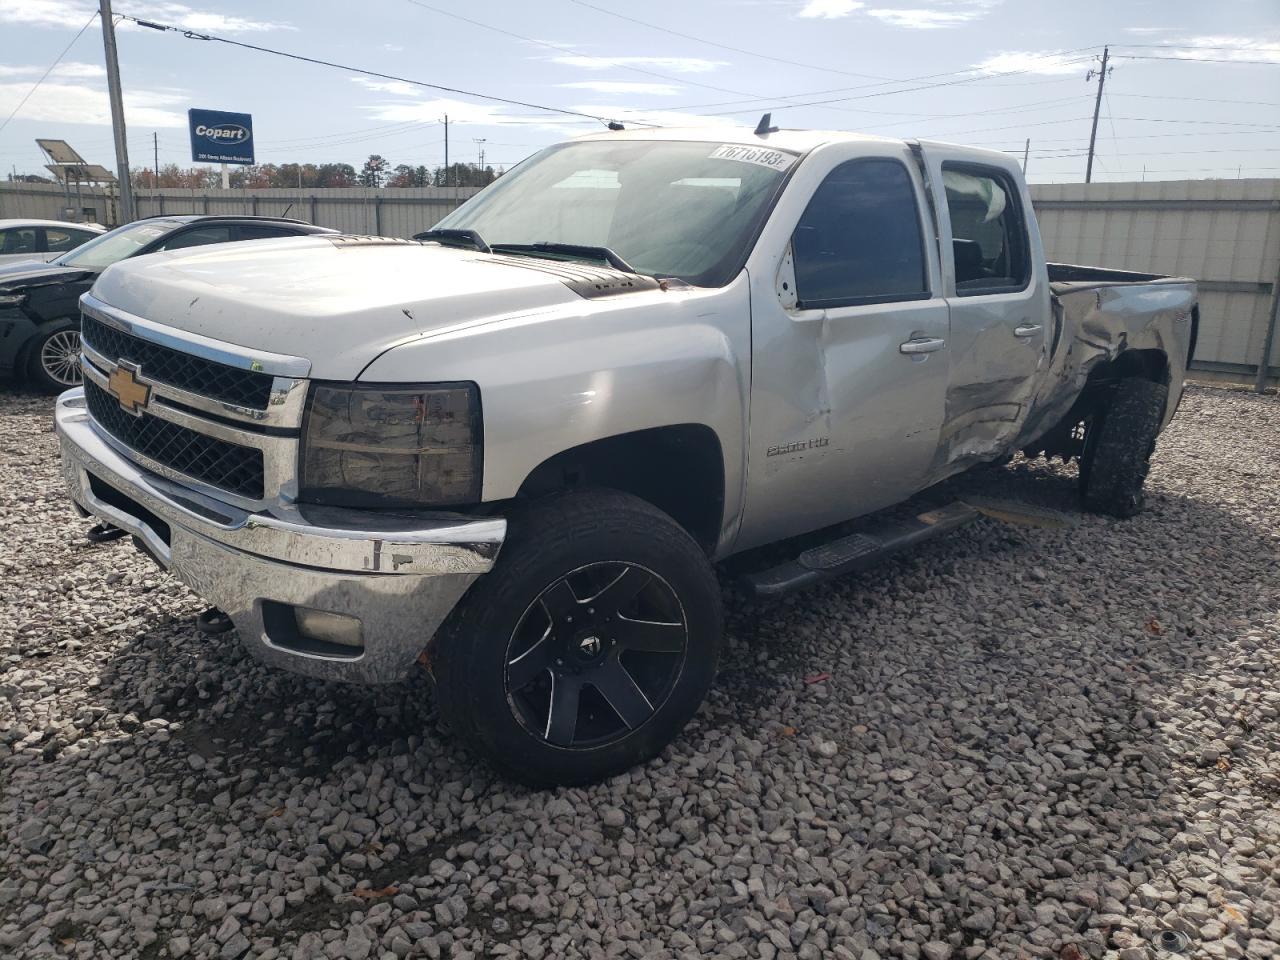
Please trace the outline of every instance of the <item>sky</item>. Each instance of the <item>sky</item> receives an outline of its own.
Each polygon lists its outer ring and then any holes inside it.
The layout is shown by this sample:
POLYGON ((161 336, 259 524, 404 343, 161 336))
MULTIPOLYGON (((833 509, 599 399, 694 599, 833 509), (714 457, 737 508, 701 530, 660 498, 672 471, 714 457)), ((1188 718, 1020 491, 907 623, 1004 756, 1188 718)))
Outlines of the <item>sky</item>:
MULTIPOLYGON (((192 107, 251 113, 258 162, 349 162, 358 168, 372 152, 395 164, 436 166, 444 161, 444 116, 448 114, 450 159, 509 167, 543 146, 599 129, 605 119, 630 124, 753 126, 766 109, 781 127, 851 130, 893 137, 939 139, 1022 153, 1030 138, 1028 178, 1035 183, 1083 181, 1098 65, 1105 44, 1111 55, 1098 129, 1094 180, 1280 177, 1280 0, 880 0, 497 0, 482 4, 429 0, 194 0, 190 3, 115 0, 115 13, 402 78, 385 80, 120 21, 117 32, 131 166, 151 167, 154 135, 161 164, 191 165, 185 112, 192 107), (474 96, 470 93, 562 109, 563 114, 474 96), (469 91, 445 92, 405 80, 469 91)), ((115 169, 100 28, 92 0, 0 0, 0 173, 45 173, 36 137, 66 139, 89 160, 115 169)))

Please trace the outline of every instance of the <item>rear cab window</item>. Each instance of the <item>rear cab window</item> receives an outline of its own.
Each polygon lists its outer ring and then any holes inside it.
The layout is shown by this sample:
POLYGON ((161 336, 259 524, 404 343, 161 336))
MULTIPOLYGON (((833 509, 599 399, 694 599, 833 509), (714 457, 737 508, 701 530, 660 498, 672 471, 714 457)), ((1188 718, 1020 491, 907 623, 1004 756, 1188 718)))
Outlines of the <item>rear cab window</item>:
POLYGON ((944 162, 942 166, 944 186, 951 228, 956 292, 958 296, 1016 292, 1026 288, 1031 277, 1029 246, 1026 222, 1017 186, 1007 172, 975 164, 944 162))

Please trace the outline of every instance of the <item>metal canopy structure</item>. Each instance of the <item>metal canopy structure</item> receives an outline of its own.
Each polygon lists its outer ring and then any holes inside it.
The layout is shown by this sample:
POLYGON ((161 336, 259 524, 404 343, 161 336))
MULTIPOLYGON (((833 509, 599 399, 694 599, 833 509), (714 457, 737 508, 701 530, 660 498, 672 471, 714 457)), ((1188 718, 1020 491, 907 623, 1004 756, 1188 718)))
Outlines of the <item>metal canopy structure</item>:
POLYGON ((46 164, 45 167, 61 182, 93 185, 114 183, 116 179, 115 175, 100 164, 80 163, 82 164, 46 164))
POLYGON ((64 187, 66 208, 63 216, 71 216, 73 209, 76 219, 83 214, 81 187, 85 185, 115 185, 118 178, 102 165, 87 162, 70 144, 63 140, 37 138, 36 143, 50 162, 44 165, 64 187), (72 209, 71 187, 74 182, 76 190, 76 207, 72 209))
POLYGON ((60 182, 84 184, 111 183, 117 178, 101 164, 91 164, 72 147, 67 141, 51 139, 37 138, 36 143, 50 162, 45 165, 60 182))

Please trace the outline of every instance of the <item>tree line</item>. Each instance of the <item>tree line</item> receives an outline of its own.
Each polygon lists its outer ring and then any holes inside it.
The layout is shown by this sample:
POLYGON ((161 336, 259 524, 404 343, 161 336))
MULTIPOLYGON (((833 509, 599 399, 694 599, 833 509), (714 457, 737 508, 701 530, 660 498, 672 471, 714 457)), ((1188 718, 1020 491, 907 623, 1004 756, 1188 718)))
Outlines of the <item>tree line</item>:
MULTIPOLYGON (((255 189, 276 188, 403 187, 451 186, 470 187, 485 186, 502 174, 489 164, 482 168, 475 164, 455 163, 445 166, 399 164, 393 167, 379 154, 371 155, 359 170, 349 163, 304 163, 264 164, 230 167, 229 187, 255 189)), ((158 171, 145 167, 132 167, 130 179, 136 188, 146 189, 161 188, 216 189, 222 184, 219 168, 206 166, 184 167, 172 163, 161 166, 158 171)), ((10 182, 52 183, 54 178, 37 175, 10 173, 7 177, 10 182)))
MULTIPOLYGON (((485 186, 499 175, 492 166, 479 167, 475 164, 455 163, 447 167, 403 164, 393 166, 382 156, 375 154, 370 156, 359 170, 347 163, 272 163, 232 167, 229 173, 229 187, 255 189, 274 188, 403 187, 485 186)), ((220 169, 213 167, 180 167, 176 164, 161 165, 159 172, 146 168, 135 168, 130 172, 134 187, 143 189, 160 188, 214 189, 221 185, 220 169)))

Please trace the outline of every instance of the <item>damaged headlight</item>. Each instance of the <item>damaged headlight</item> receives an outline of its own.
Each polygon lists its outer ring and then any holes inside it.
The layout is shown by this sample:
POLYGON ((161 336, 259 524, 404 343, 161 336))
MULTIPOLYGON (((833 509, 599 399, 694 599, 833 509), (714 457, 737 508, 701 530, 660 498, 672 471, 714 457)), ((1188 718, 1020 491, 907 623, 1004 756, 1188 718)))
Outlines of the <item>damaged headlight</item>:
POLYGON ((479 389, 473 382, 414 385, 313 385, 308 400, 302 435, 300 499, 308 502, 357 507, 442 506, 479 503, 482 477, 482 434, 479 389))

